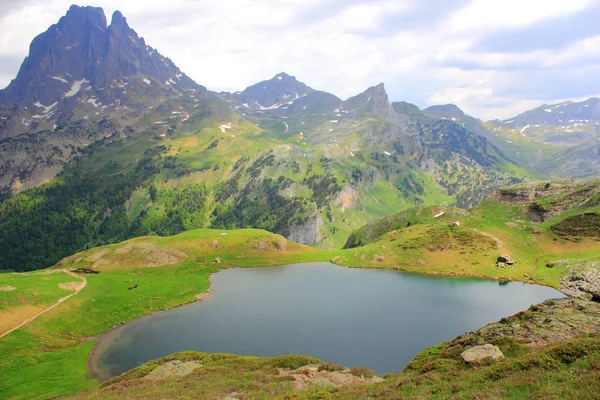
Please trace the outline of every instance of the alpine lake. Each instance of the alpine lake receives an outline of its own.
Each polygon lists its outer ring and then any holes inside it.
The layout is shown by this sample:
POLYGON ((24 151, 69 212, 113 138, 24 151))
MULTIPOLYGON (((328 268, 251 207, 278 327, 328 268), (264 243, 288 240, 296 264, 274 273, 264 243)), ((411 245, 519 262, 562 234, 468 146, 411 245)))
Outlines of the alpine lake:
POLYGON ((550 288, 525 283, 463 278, 446 278, 410 274, 388 270, 347 268, 328 263, 307 263, 273 267, 223 270, 211 276, 211 296, 204 300, 136 319, 99 336, 99 341, 88 362, 95 377, 104 380, 147 362, 179 351, 192 350, 211 353, 229 353, 258 356, 276 356, 284 354, 302 354, 349 367, 360 365, 373 369, 380 374, 400 372, 415 355, 426 348, 510 315, 551 298, 564 297, 560 292, 550 288))

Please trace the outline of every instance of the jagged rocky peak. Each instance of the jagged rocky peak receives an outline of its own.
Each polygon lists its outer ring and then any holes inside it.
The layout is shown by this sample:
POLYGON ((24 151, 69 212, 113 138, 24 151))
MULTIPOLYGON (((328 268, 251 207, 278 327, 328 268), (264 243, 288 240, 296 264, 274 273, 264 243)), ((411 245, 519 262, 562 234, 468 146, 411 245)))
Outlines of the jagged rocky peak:
POLYGON ((76 95, 82 87, 101 88, 113 82, 138 75, 141 80, 143 75, 157 80, 166 85, 180 85, 186 88, 199 87, 187 77, 168 59, 162 56, 154 49, 146 45, 144 39, 139 37, 135 31, 129 27, 125 18, 118 10, 113 14, 111 23, 108 27, 103 9, 95 7, 81 7, 73 5, 59 21, 33 40, 28 56, 23 63, 17 76, 3 92, 2 97, 16 104, 22 104, 38 102, 42 104, 52 104, 64 98, 76 95))
POLYGON ((359 111, 373 112, 377 116, 385 120, 389 120, 394 119, 397 115, 389 101, 384 84, 382 83, 369 88, 365 91, 357 95, 350 98, 343 103, 343 108, 346 110, 358 112, 359 111))
POLYGON ((442 118, 453 119, 451 118, 461 119, 466 115, 459 107, 454 104, 446 104, 444 105, 435 105, 424 109, 423 112, 426 114, 436 116, 442 118))

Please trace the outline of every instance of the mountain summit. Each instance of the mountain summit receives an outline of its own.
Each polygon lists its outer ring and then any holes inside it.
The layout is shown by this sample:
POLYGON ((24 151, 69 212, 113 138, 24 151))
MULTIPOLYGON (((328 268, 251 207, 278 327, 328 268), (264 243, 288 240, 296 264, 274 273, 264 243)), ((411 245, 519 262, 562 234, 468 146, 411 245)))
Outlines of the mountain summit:
POLYGON ((192 80, 183 74, 169 59, 162 56, 152 48, 129 27, 126 20, 118 10, 114 12, 110 26, 108 25, 102 9, 94 7, 81 7, 73 5, 59 22, 33 40, 28 57, 24 61, 17 76, 4 91, 3 96, 9 100, 18 104, 29 101, 38 101, 43 104, 52 104, 66 97, 74 96, 83 85, 100 88, 113 81, 136 75, 150 76, 163 82, 168 82, 190 88, 197 86, 192 80))
POLYGON ((291 116, 331 108, 341 103, 340 99, 334 95, 323 91, 316 90, 299 81, 293 76, 281 71, 272 78, 247 87, 244 91, 232 93, 220 93, 221 98, 233 104, 236 108, 243 109, 249 112, 267 113, 277 115, 291 116))

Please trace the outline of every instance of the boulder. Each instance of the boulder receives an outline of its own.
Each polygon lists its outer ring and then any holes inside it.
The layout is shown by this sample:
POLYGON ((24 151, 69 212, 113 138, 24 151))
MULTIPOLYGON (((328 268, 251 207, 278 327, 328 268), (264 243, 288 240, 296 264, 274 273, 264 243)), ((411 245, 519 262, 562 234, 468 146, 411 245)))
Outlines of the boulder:
POLYGON ((502 269, 506 267, 508 265, 504 262, 498 262, 497 265, 498 268, 502 269))
POLYGON ((515 261, 514 260, 510 255, 504 254, 500 254, 497 259, 497 262, 502 262, 507 264, 508 265, 513 265, 515 261))
POLYGON ((222 264, 222 259, 220 257, 216 257, 214 261, 216 264, 222 264))
POLYGON ((476 346, 462 352, 461 357, 468 363, 472 363, 481 361, 485 359, 491 359, 495 361, 503 359, 504 355, 498 347, 490 344, 486 344, 484 345, 476 346))

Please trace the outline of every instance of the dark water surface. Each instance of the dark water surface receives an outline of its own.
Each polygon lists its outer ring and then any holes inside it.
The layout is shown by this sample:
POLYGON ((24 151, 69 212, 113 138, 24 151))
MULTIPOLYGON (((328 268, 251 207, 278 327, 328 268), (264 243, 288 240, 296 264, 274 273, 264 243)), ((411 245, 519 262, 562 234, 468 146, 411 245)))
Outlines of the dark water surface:
POLYGON ((213 295, 207 300, 140 318, 103 335, 90 360, 90 364, 101 379, 114 376, 150 360, 185 350, 232 353, 244 355, 271 356, 286 354, 304 354, 349 367, 359 365, 367 366, 382 374, 401 371, 416 354, 427 347, 526 309, 531 305, 555 297, 564 297, 559 292, 549 288, 521 283, 459 278, 444 278, 408 274, 389 270, 345 268, 328 263, 308 263, 277 267, 222 270, 211 277, 213 295))

